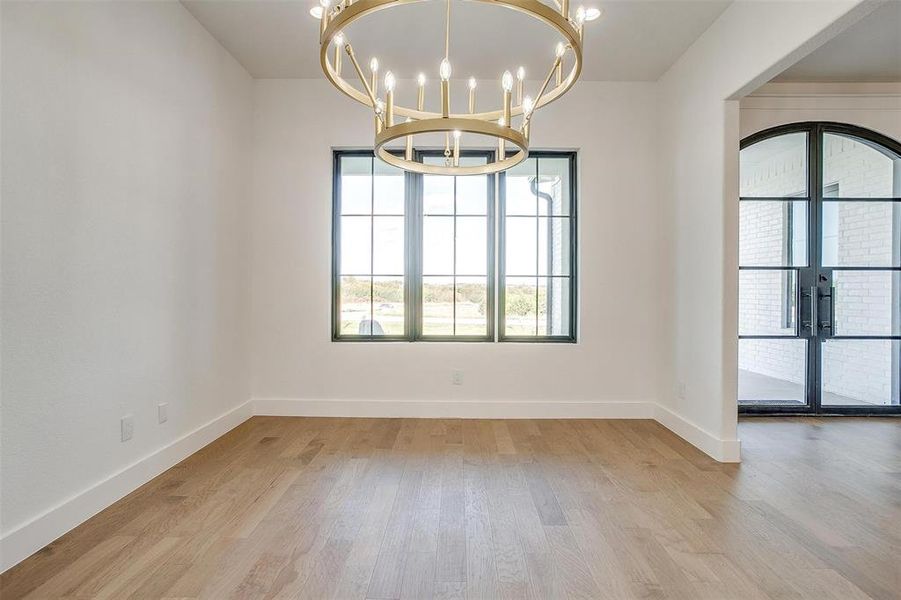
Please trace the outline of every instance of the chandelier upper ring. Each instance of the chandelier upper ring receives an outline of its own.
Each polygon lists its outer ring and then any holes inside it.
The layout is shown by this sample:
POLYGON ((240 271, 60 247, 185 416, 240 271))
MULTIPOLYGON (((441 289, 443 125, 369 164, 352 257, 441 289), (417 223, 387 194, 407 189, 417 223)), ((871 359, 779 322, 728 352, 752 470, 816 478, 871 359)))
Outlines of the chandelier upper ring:
MULTIPOLYGON (((506 7, 537 19, 555 29, 563 38, 570 48, 574 58, 571 69, 558 86, 548 89, 532 110, 540 108, 562 96, 573 86, 580 76, 582 65, 582 38, 576 26, 555 9, 538 0, 469 0, 506 7)), ((344 30, 352 23, 372 13, 399 5, 426 2, 435 0, 357 0, 349 6, 345 6, 330 19, 320 38, 320 63, 326 78, 343 93, 363 105, 373 107, 368 95, 347 82, 334 68, 329 59, 330 42, 336 33, 344 30)), ((398 105, 394 107, 395 115, 421 120, 443 117, 440 112, 423 111, 398 105)), ((450 117, 495 121, 503 115, 503 109, 475 113, 450 114, 450 117)), ((522 106, 512 107, 511 116, 522 116, 522 106)))

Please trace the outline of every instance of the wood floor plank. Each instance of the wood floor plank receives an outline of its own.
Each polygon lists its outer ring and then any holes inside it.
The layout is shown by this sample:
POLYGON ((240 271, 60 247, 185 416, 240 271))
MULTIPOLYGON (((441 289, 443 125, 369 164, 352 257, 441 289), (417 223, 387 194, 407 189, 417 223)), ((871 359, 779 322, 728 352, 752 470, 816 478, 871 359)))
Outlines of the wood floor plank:
POLYGON ((70 598, 333 598, 341 600, 544 598, 731 600, 900 600, 901 594, 901 419, 766 418, 742 420, 743 464, 718 464, 653 421, 554 420, 356 419, 255 417, 185 460, 0 576, 2 600, 70 598))

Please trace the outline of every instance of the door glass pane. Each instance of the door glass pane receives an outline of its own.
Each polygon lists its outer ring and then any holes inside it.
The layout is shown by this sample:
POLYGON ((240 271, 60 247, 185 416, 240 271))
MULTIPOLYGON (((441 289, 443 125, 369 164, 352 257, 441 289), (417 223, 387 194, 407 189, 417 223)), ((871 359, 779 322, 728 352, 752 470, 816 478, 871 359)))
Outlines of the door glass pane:
POLYGON ((901 202, 847 201, 824 201, 822 207, 822 266, 875 267, 901 266, 901 202))
POLYGON ((739 205, 740 215, 739 265, 744 266, 806 266, 808 259, 807 255, 808 241, 808 201, 758 201, 742 200, 739 205))
POLYGON ((403 277, 373 277, 373 312, 372 335, 404 335, 404 281, 403 277))
MULTIPOLYGON (((834 335, 849 336, 880 336, 901 335, 901 271, 851 271, 842 270, 833 272, 833 280, 835 291, 835 324, 834 335)), ((822 304, 828 307, 828 300, 822 304)))
POLYGON ((422 326, 424 335, 453 335, 454 327, 454 277, 423 277, 422 288, 422 326))
POLYGON ((808 172, 807 161, 807 132, 798 132, 767 139, 740 150, 740 197, 806 197, 808 172))
POLYGON ((824 197, 865 198, 884 198, 901 197, 901 178, 897 175, 901 169, 901 162, 896 155, 887 149, 872 142, 865 142, 850 136, 830 133, 825 133, 823 143, 823 181, 824 197))
POLYGON ((536 325, 537 277, 507 277, 505 283, 505 336, 536 336, 536 325))
POLYGON ((459 336, 483 336, 487 334, 487 308, 488 286, 486 277, 457 277, 455 284, 455 324, 454 335, 459 336))
POLYGON ((806 404, 807 340, 794 338, 788 339, 739 339, 738 399, 741 404, 802 406, 806 404))
POLYGON ((797 279, 795 270, 742 270, 739 274, 739 335, 777 335, 794 336, 797 331, 797 279))
POLYGON ((899 405, 899 378, 901 374, 899 363, 899 350, 901 350, 901 340, 842 340, 830 339, 823 342, 822 359, 822 405, 827 406, 876 406, 899 405))

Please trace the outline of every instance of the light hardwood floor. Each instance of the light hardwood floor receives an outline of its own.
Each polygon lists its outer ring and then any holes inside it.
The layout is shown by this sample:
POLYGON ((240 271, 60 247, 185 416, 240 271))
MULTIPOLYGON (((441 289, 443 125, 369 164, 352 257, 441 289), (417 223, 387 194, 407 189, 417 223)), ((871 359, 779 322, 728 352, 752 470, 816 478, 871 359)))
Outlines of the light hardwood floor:
POLYGON ((901 419, 747 419, 740 424, 744 461, 741 465, 718 464, 652 421, 339 419, 255 417, 122 500, 0 577, 1 599, 36 598, 511 598, 839 599, 901 599, 901 419))

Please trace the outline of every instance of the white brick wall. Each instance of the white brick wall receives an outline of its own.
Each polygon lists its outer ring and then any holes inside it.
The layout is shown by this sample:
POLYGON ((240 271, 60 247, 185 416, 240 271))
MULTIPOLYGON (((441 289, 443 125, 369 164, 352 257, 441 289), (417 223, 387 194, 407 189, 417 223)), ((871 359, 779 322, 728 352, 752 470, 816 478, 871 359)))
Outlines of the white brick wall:
MULTIPOLYGON (((893 236, 897 236, 898 205, 868 202, 864 203, 824 203, 824 262, 845 266, 886 266, 892 264, 893 236)), ((891 396, 892 358, 889 341, 836 341, 825 343, 823 380, 825 391, 876 404, 889 403, 891 396)), ((837 272, 835 278, 838 299, 836 318, 839 334, 884 335, 890 333, 901 309, 899 277, 885 272, 837 272)), ((824 177, 826 186, 837 183, 840 197, 888 197, 896 195, 892 161, 872 148, 848 138, 826 135, 824 142, 824 177)), ((785 215, 782 203, 744 201, 740 213, 740 260, 742 265, 764 266, 785 264, 785 215)), ((741 334, 776 335, 793 330, 783 328, 783 286, 780 272, 745 272, 741 274, 739 330, 741 334)), ((742 165, 741 188, 743 196, 760 196, 804 194, 806 171, 803 147, 794 145, 755 163, 742 165)), ((804 355, 793 344, 746 340, 742 342, 738 368, 796 383, 804 382, 804 355)), ((795 239, 796 254, 807 240, 795 239)), ((820 307, 828 311, 829 301, 823 300, 820 307)))

